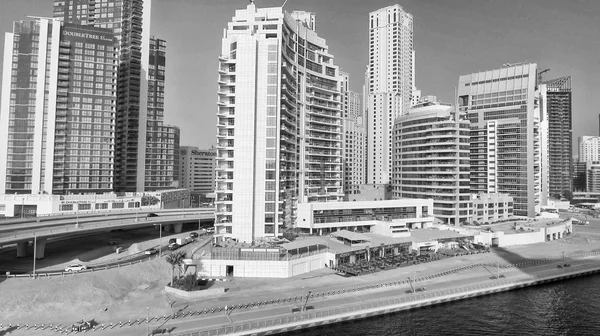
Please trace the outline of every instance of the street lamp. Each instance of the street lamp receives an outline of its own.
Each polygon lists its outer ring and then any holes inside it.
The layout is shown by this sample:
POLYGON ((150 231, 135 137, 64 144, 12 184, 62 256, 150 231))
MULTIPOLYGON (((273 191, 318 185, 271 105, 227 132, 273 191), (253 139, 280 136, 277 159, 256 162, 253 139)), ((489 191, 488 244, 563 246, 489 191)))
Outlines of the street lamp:
POLYGON ((149 326, 149 307, 146 307, 147 311, 147 320, 146 318, 147 326, 147 335, 150 335, 149 326))
POLYGON ((34 237, 33 252, 33 275, 34 279, 36 275, 36 269, 37 245, 37 237, 35 233, 33 233, 34 237))
POLYGON ((158 223, 160 224, 153 224, 154 226, 159 225, 159 258, 162 257, 162 227, 162 223, 158 223))
MULTIPOLYGON (((302 304, 304 300, 303 292, 304 294, 304 286, 302 286, 301 289, 301 300, 302 304)), ((304 310, 304 305, 303 304, 301 312, 302 311, 304 310)))

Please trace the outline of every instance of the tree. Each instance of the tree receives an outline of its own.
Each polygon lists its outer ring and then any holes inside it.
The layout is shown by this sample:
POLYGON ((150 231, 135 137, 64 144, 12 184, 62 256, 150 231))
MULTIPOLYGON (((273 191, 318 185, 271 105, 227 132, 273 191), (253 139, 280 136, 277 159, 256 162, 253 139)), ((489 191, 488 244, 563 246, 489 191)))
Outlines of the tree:
POLYGON ((180 271, 180 267, 183 263, 183 260, 187 258, 186 252, 182 251, 177 251, 172 253, 171 253, 166 257, 165 261, 169 264, 170 264, 172 269, 171 284, 175 283, 174 282, 174 270, 177 265, 178 268, 178 276, 180 271))
POLYGON ((573 192, 569 190, 564 190, 563 193, 564 198, 568 200, 570 203, 573 199, 573 192))

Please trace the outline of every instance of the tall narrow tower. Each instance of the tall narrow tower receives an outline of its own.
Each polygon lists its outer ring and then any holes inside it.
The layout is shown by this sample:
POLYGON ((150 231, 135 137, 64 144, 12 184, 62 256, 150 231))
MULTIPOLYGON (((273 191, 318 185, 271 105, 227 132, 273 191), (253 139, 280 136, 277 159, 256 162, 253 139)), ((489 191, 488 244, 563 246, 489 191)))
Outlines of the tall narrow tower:
POLYGON ((548 146, 549 168, 549 191, 550 195, 561 195, 567 191, 572 191, 572 184, 571 182, 573 173, 572 148, 572 105, 571 76, 554 79, 544 82, 546 86, 547 91, 546 95, 547 101, 546 107, 548 119, 548 146))
POLYGON ((398 5, 394 5, 369 13, 369 57, 367 91, 366 101, 368 134, 367 184, 390 184, 392 169, 392 131, 395 118, 407 113, 410 108, 414 77, 413 56, 413 17, 398 5))

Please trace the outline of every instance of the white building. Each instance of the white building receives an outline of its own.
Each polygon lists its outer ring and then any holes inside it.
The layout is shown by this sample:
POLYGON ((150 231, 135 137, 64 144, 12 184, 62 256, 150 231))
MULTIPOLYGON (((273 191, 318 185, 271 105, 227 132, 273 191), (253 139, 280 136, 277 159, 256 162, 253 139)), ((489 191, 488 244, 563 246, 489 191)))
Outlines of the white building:
POLYGON ((213 193, 215 189, 215 165, 216 149, 202 150, 196 147, 188 146, 180 146, 179 161, 179 165, 180 187, 188 189, 192 194, 204 194, 213 193))
POLYGON ((457 116, 453 105, 437 103, 424 103, 413 107, 409 113, 396 119, 394 133, 392 185, 394 198, 426 198, 433 199, 433 215, 446 224, 457 225, 464 222, 468 222, 472 214, 471 201, 469 186, 469 135, 470 125, 463 115, 457 116))
POLYGON ((258 238, 280 236, 284 227, 294 225, 297 202, 336 201, 343 198, 341 77, 325 42, 314 30, 315 24, 314 14, 305 12, 286 13, 281 7, 257 8, 252 1, 245 10, 237 10, 224 33, 219 61, 218 118, 218 152, 216 160, 217 181, 216 190, 216 241, 230 238, 251 243, 258 238))
POLYGON ((596 162, 600 161, 600 136, 579 136, 579 162, 596 162))
POLYGON ((471 123, 470 188, 473 193, 507 193, 514 198, 514 215, 534 217, 539 212, 547 195, 547 160, 542 152, 547 146, 547 132, 544 128, 544 104, 540 101, 544 98, 537 85, 537 64, 523 63, 512 65, 507 65, 503 68, 460 76, 458 90, 459 105, 461 112, 466 112, 471 123))
POLYGON ((394 5, 369 13, 369 55, 368 76, 366 84, 368 96, 365 96, 368 119, 366 123, 368 125, 367 140, 369 144, 367 166, 367 184, 387 184, 391 181, 392 165, 392 131, 395 118, 408 112, 411 105, 411 98, 414 79, 413 54, 413 17, 398 5, 394 5))
POLYGON ((339 202, 324 202, 300 204, 298 208, 298 218, 297 227, 306 232, 322 235, 341 230, 356 231, 369 231, 388 236, 394 236, 400 232, 404 233, 408 229, 419 229, 429 227, 433 224, 433 201, 429 199, 397 199, 399 200, 375 201, 339 202))

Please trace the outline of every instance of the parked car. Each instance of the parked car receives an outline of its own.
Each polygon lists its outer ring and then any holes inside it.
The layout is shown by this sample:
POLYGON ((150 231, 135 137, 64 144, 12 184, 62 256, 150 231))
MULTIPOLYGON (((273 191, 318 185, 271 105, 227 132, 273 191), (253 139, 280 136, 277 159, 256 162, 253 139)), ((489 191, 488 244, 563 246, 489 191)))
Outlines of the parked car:
POLYGON ((92 328, 92 326, 91 322, 82 320, 82 321, 77 322, 72 325, 71 330, 74 331, 79 332, 88 330, 92 328))
POLYGON ((148 212, 147 217, 158 217, 159 215, 155 213, 149 213, 148 212))
POLYGON ((176 238, 172 238, 170 239, 169 239, 168 243, 171 244, 176 243, 177 239, 176 238))
POLYGON ((65 269, 66 272, 77 272, 88 269, 87 266, 80 264, 74 264, 67 266, 65 269))
POLYGON ((215 228, 213 227, 209 227, 211 228, 207 228, 207 232, 209 233, 213 233, 215 232, 215 228))
POLYGON ((179 248, 180 246, 179 244, 175 243, 171 243, 170 245, 169 243, 168 249, 172 251, 173 251, 179 248))
POLYGON ((145 256, 146 255, 153 255, 158 253, 158 250, 154 248, 151 248, 144 251, 145 256))
POLYGON ((196 232, 190 232, 189 236, 193 238, 196 238, 200 235, 196 232))

